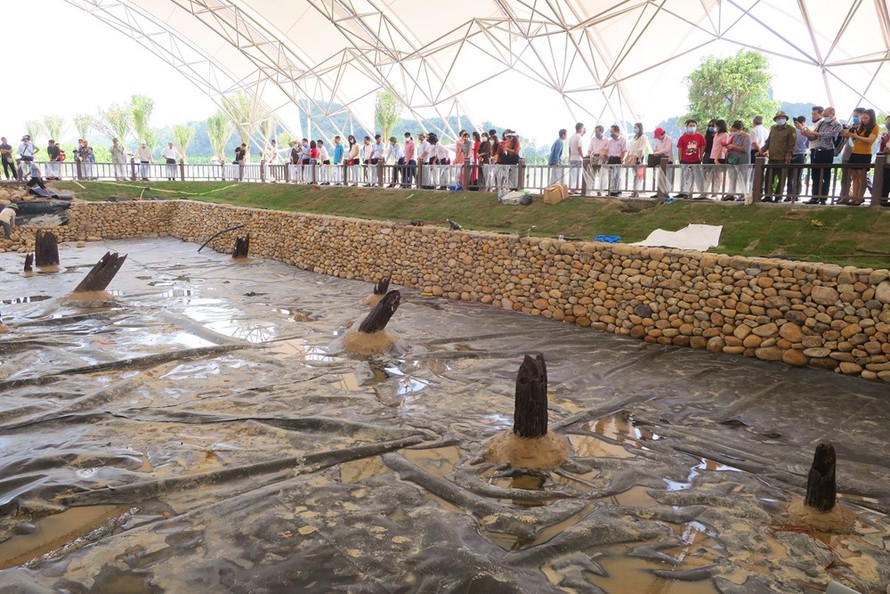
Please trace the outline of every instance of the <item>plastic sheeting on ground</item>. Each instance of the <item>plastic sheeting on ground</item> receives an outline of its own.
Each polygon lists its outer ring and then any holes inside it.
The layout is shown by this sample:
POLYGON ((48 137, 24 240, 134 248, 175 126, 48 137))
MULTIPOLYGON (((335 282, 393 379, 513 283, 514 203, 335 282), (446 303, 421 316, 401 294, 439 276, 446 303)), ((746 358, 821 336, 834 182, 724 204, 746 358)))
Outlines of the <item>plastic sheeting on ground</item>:
POLYGON ((655 229, 645 240, 630 245, 653 247, 665 247, 703 251, 707 251, 709 248, 716 247, 719 243, 722 226, 718 226, 699 224, 690 224, 677 231, 666 231, 662 229, 655 229))
POLYGON ((156 593, 425 592, 531 593, 582 592, 684 594, 800 591, 802 583, 823 588, 832 579, 863 591, 875 591, 890 582, 890 458, 890 401, 885 384, 739 357, 655 345, 478 304, 446 301, 403 290, 404 301, 387 328, 399 341, 380 356, 362 357, 342 351, 342 333, 365 315, 371 284, 316 275, 258 258, 243 263, 172 239, 90 243, 82 250, 63 243, 61 273, 22 276, 22 254, 2 254, 3 320, 12 331, 0 339, 0 592, 156 593), (512 427, 514 381, 524 353, 543 353, 548 366, 551 429, 570 439, 575 455, 559 469, 537 473, 495 466, 477 459, 485 440, 512 427), (837 536, 787 529, 783 505, 800 498, 816 443, 827 438, 837 446, 839 501, 858 516, 854 534, 837 536), (108 248, 129 255, 106 297, 75 303, 64 298, 108 248))

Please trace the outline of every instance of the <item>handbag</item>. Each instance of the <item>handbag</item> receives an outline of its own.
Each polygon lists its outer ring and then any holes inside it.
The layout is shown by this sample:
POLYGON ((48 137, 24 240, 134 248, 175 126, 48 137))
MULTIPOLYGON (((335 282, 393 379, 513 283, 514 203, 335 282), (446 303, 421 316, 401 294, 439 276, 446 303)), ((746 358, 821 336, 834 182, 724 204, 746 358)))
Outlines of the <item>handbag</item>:
POLYGON ((731 153, 727 158, 726 161, 728 164, 735 165, 739 163, 739 155, 735 153, 731 153))

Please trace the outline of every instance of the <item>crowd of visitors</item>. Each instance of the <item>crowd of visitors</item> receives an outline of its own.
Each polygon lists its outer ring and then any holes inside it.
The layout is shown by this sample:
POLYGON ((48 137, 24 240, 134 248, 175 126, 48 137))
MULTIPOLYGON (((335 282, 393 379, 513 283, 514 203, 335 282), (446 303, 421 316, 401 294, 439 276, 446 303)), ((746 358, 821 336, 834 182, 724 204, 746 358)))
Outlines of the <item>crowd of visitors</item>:
MULTIPOLYGON (((762 193, 764 201, 795 201, 808 194, 810 204, 825 204, 829 196, 838 195, 842 204, 861 205, 870 182, 867 175, 876 143, 880 154, 890 153, 890 115, 884 122, 883 135, 874 110, 856 107, 846 125, 838 121, 834 107, 813 106, 810 118, 777 112, 769 129, 764 125, 762 116, 754 117, 749 128, 742 120, 710 119, 700 132, 697 120, 686 119, 683 132, 675 142, 663 128, 655 128, 651 141, 640 122, 634 123, 632 134, 625 136, 620 125, 596 125, 589 141, 585 144, 586 126, 577 122, 571 135, 563 128, 551 147, 548 160, 550 183, 565 182, 572 194, 580 194, 585 186, 596 194, 639 196, 644 189, 647 167, 654 168, 655 187, 664 195, 675 194, 677 198, 739 200, 750 194, 753 178, 750 166, 758 156, 765 158, 762 193), (680 169, 679 191, 674 191, 674 169, 680 169), (848 165, 833 177, 836 162, 848 165)), ((454 144, 441 143, 436 133, 404 133, 403 139, 364 136, 360 144, 354 135, 334 137, 330 148, 323 139, 294 141, 282 149, 271 139, 262 154, 261 162, 268 166, 268 180, 310 183, 347 183, 370 186, 407 187, 419 181, 424 188, 495 188, 516 186, 509 168, 489 166, 519 164, 521 149, 519 136, 508 128, 500 135, 493 129, 484 132, 461 130, 454 144), (441 167, 425 167, 423 180, 416 180, 419 165, 454 165, 447 174, 441 167)), ((46 178, 33 174, 32 166, 40 151, 26 134, 15 151, 4 136, 0 141, 0 160, 6 179, 59 179, 66 154, 54 140, 49 140, 46 152, 46 178)), ((135 175, 147 182, 153 153, 144 141, 132 155, 114 138, 110 150, 114 178, 124 181, 135 175), (129 160, 133 160, 139 174, 133 174, 129 160)), ((83 179, 96 179, 94 151, 86 139, 79 139, 74 155, 83 179)), ((167 180, 175 180, 181 156, 171 141, 160 152, 167 180)), ((245 165, 250 157, 245 143, 236 148, 232 165, 245 165)), ((872 193, 886 199, 890 193, 890 171, 872 193)))
MULTIPOLYGON (((587 131, 583 123, 577 123, 571 136, 562 128, 551 147, 549 161, 551 183, 565 180, 571 193, 581 193, 583 179, 589 188, 604 189, 614 197, 627 190, 634 196, 639 196, 646 166, 679 165, 681 180, 676 198, 740 200, 751 191, 752 175, 750 165, 758 156, 765 159, 762 194, 767 202, 795 202, 805 193, 804 174, 808 173, 810 192, 809 204, 825 204, 832 192, 831 184, 835 161, 851 165, 840 169, 834 193, 840 196, 839 204, 862 205, 869 181, 867 175, 876 142, 878 154, 890 154, 890 115, 886 118, 882 135, 874 110, 856 107, 845 126, 837 120, 834 107, 813 106, 809 126, 805 116, 791 118, 783 111, 776 112, 769 130, 764 125, 762 116, 753 117, 750 129, 739 119, 728 125, 724 119, 709 120, 702 135, 695 119, 686 119, 684 131, 676 142, 660 127, 653 132, 654 146, 643 132, 643 123, 635 122, 633 134, 625 138, 619 126, 612 125, 607 136, 603 126, 597 125, 585 152, 583 138, 587 131), (630 169, 632 182, 622 178, 622 171, 630 169)), ((673 168, 655 170, 656 186, 668 196, 673 188, 673 168)), ((882 187, 871 191, 885 200, 890 192, 890 174, 883 175, 882 187)))

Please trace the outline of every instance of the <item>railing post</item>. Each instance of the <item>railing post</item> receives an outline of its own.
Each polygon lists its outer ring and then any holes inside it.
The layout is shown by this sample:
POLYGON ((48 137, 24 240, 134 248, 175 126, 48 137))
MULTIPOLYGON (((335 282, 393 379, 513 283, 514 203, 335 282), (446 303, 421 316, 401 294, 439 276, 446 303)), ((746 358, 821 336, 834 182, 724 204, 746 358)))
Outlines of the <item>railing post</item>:
POLYGON ((131 174, 131 181, 135 181, 137 180, 137 176, 135 159, 132 157, 130 158, 131 174))
POLYGON ((879 208, 882 196, 882 190, 885 178, 888 173, 887 169, 888 165, 888 153, 877 153, 874 165, 875 169, 871 194, 870 208, 879 208))
POLYGON ((752 185, 752 194, 753 202, 758 202, 762 201, 763 195, 764 169, 765 163, 766 161, 764 157, 759 156, 755 158, 752 185))
POLYGON ((520 191, 525 189, 525 184, 526 162, 524 158, 519 160, 517 167, 518 172, 517 177, 517 190, 520 191))
POLYGON ((663 202, 665 199, 667 194, 664 190, 667 185, 667 166, 670 159, 666 155, 661 155, 655 170, 656 198, 658 202, 663 202), (664 183, 660 183, 663 178, 664 183))
POLYGON ((239 161, 238 166, 238 181, 241 182, 243 181, 244 169, 244 165, 243 161, 239 161))
POLYGON ((265 182, 266 180, 266 164, 265 160, 261 160, 260 165, 260 178, 261 182, 265 182))
POLYGON ((185 182, 185 162, 183 158, 181 158, 179 162, 180 172, 181 181, 185 182))
POLYGON ((422 181, 423 175, 423 161, 418 159, 415 180, 415 184, 417 189, 421 189, 423 180, 422 181))
POLYGON ((379 157, 376 165, 377 171, 377 178, 378 185, 379 189, 384 187, 384 171, 385 173, 384 164, 384 159, 380 158, 379 157))
POLYGON ((76 177, 78 179, 83 179, 82 168, 82 162, 80 158, 79 157, 75 157, 75 161, 76 177))

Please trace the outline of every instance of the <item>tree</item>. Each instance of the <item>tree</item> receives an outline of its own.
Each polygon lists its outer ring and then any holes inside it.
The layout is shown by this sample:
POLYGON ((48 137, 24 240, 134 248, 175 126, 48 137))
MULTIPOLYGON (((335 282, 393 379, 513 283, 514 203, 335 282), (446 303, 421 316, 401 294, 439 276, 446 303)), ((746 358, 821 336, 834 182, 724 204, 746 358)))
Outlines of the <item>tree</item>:
POLYGON ((750 50, 741 50, 734 56, 723 58, 709 56, 703 59, 701 65, 688 76, 686 80, 689 91, 689 117, 706 122, 710 119, 723 119, 731 123, 735 118, 749 123, 755 115, 770 116, 778 107, 780 103, 770 98, 770 86, 773 76, 769 73, 767 58, 759 52, 750 50))
POLYGON ((110 138, 117 138, 125 151, 126 149, 126 137, 130 134, 133 127, 133 116, 129 107, 114 103, 105 110, 100 110, 100 118, 95 122, 95 126, 104 134, 110 138))
POLYGON ((147 142, 146 136, 150 129, 149 121, 154 107, 154 100, 144 95, 132 95, 129 110, 131 115, 132 127, 137 137, 137 141, 144 140, 147 142))
POLYGON ((24 123, 27 135, 30 136, 31 140, 35 147, 40 146, 41 142, 40 141, 43 134, 45 134, 45 129, 43 123, 38 120, 29 120, 24 123))
POLYGON ((58 143, 60 140, 64 123, 64 117, 57 115, 49 115, 44 117, 44 122, 45 128, 51 139, 55 139, 58 143))
POLYGON ((398 99, 387 89, 378 93, 376 97, 375 110, 375 121, 380 127, 384 142, 388 141, 395 126, 399 120, 402 106, 398 99))
POLYGON ((95 127, 95 118, 89 114, 75 114, 73 117, 73 121, 78 133, 80 139, 86 139, 91 129, 95 127))
POLYGON ((207 133, 210 142, 213 155, 225 162, 225 146, 232 132, 232 125, 228 116, 221 111, 207 118, 208 129, 207 133))
POLYGON ((173 133, 174 141, 183 161, 187 160, 186 159, 188 145, 189 145, 196 132, 194 127, 187 125, 177 125, 173 127, 173 133))
POLYGON ((231 119, 233 125, 240 135, 241 143, 246 144, 249 152, 249 146, 250 134, 256 130, 257 124, 268 117, 268 110, 254 97, 242 91, 236 94, 222 97, 222 101, 224 109, 231 119))

